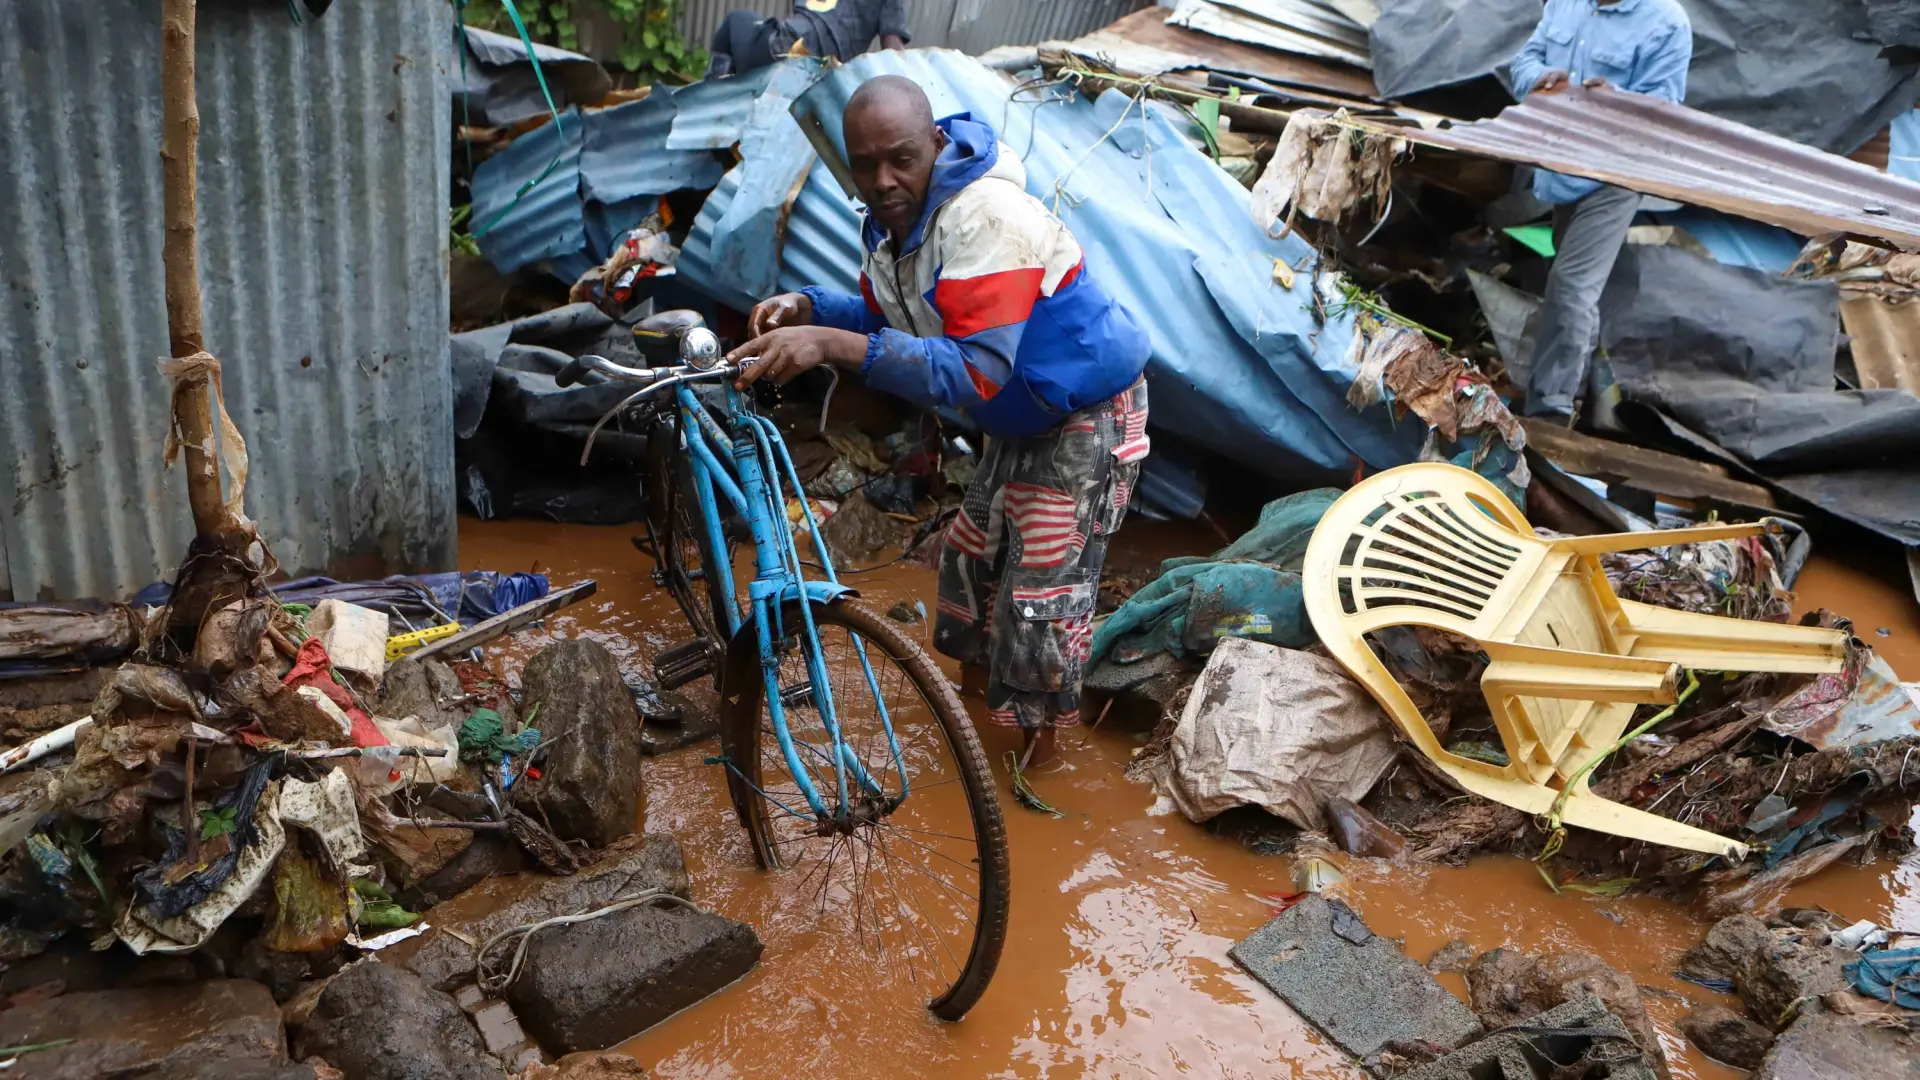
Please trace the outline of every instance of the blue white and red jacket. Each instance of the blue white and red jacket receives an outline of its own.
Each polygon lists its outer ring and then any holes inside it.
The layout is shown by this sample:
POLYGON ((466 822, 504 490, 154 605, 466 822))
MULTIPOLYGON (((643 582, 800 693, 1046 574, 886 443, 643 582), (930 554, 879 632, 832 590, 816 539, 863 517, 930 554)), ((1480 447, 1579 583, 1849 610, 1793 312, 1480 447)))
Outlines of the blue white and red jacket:
POLYGON ((1145 332, 1088 275, 1081 248, 1068 229, 1025 189, 1025 169, 987 126, 962 113, 938 122, 948 141, 935 163, 923 216, 895 251, 884 229, 869 216, 863 226, 864 262, 860 297, 814 287, 802 290, 812 301, 815 324, 861 333, 871 337, 862 371, 870 385, 927 407, 957 407, 992 437, 1024 437, 1048 431, 1074 412, 1112 398, 1138 381, 1151 351, 1145 332))

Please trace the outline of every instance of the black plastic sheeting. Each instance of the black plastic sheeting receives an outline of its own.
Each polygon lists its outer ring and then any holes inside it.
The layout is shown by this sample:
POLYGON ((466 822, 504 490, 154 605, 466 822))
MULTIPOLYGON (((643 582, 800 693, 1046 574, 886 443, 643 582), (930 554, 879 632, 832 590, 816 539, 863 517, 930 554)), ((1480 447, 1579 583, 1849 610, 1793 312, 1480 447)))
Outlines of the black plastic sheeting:
POLYGON ((1380 0, 1380 15, 1369 31, 1374 80, 1382 98, 1396 98, 1494 75, 1507 82, 1507 67, 1528 40, 1544 9, 1540 0, 1380 0))
POLYGON ((601 416, 632 394, 635 388, 589 372, 579 385, 562 389, 553 378, 575 355, 598 354, 626 366, 645 366, 629 328, 589 304, 573 304, 508 323, 455 335, 452 339, 458 485, 464 507, 484 519, 526 517, 581 524, 620 524, 639 520, 643 513, 637 467, 643 459, 646 436, 621 420, 609 425, 595 440, 591 466, 583 469, 578 460, 587 435, 601 416))
POLYGON ((1668 434, 1725 455, 1756 475, 1829 512, 1910 546, 1920 546, 1920 472, 1910 464, 1920 453, 1920 399, 1900 390, 1835 390, 1835 357, 1839 340, 1838 291, 1832 283, 1795 281, 1715 262, 1676 248, 1631 245, 1623 250, 1602 305, 1605 353, 1625 402, 1660 413, 1668 434))
MULTIPOLYGON (((1694 49, 1686 105, 1835 153, 1851 153, 1920 99, 1919 67, 1901 52, 1883 57, 1886 44, 1910 44, 1920 31, 1913 3, 1885 0, 1680 0, 1694 27, 1694 49)), ((1384 0, 1370 34, 1375 80, 1383 97, 1398 97, 1490 76, 1506 81, 1507 67, 1529 37, 1544 7, 1538 0, 1384 0)))
MULTIPOLYGON (((458 122, 484 126, 508 125, 550 113, 546 98, 542 93, 524 43, 520 39, 466 26, 464 30, 465 62, 455 60, 454 116, 458 122)), ((536 53, 556 108, 563 111, 573 104, 589 104, 602 100, 613 88, 612 78, 599 63, 586 56, 545 45, 536 45, 536 53)))

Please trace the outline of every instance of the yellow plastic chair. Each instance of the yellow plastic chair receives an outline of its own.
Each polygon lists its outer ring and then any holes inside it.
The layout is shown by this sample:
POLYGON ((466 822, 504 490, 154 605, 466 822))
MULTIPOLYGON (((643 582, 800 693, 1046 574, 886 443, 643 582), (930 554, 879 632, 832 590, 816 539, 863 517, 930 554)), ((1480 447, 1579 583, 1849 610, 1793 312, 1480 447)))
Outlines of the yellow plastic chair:
POLYGON ((1565 824, 1739 860, 1748 852, 1742 843, 1593 795, 1582 768, 1618 741, 1637 705, 1675 703, 1682 669, 1822 673, 1842 670, 1847 637, 1843 631, 1748 621, 1671 610, 1619 598, 1596 558, 1603 553, 1758 535, 1778 523, 1727 525, 1549 540, 1537 538, 1523 515, 1494 485, 1467 469, 1427 462, 1382 472, 1355 485, 1328 510, 1311 538, 1304 565, 1307 612, 1324 646, 1367 688, 1415 746, 1467 791, 1529 813, 1546 814, 1565 793, 1559 816, 1565 824), (1503 767, 1449 753, 1362 637, 1369 632, 1398 625, 1425 625, 1475 640, 1491 659, 1481 685, 1511 763, 1503 767))

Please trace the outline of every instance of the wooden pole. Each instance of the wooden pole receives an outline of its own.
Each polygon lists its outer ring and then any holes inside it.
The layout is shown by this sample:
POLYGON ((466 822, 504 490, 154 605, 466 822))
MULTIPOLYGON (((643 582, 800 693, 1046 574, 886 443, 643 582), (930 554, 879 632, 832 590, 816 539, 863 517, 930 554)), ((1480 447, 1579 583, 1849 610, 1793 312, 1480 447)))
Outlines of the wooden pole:
MULTIPOLYGON (((163 250, 164 285, 171 355, 176 358, 190 357, 204 350, 201 297, 197 260, 197 196, 196 151, 200 125, 195 92, 196 0, 162 0, 161 84, 163 109, 163 211, 165 232, 163 250)), ((210 539, 234 524, 224 506, 214 421, 213 392, 209 375, 204 371, 184 376, 173 398, 174 423, 184 450, 189 500, 197 535, 210 539)))

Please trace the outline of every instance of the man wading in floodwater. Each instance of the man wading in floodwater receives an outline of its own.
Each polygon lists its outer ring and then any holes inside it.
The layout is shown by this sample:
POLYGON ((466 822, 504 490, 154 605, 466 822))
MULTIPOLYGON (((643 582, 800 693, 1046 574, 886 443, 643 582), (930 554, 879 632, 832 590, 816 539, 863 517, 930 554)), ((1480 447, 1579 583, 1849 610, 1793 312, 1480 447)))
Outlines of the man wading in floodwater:
POLYGON ((964 114, 935 121, 925 92, 909 79, 885 75, 862 84, 844 110, 846 151, 856 187, 867 208, 861 297, 812 287, 758 304, 750 319, 751 340, 728 358, 759 357, 738 385, 769 376, 782 383, 823 363, 862 373, 870 385, 923 406, 960 408, 988 435, 982 461, 940 552, 935 647, 964 664, 987 667, 989 719, 1023 729, 1028 764, 1051 759, 1056 728, 1079 724, 1082 665, 1089 652, 1098 579, 1109 539, 1123 518, 1147 447, 1146 334, 1088 274, 1078 242, 1025 188, 1025 169, 990 127, 964 114))

